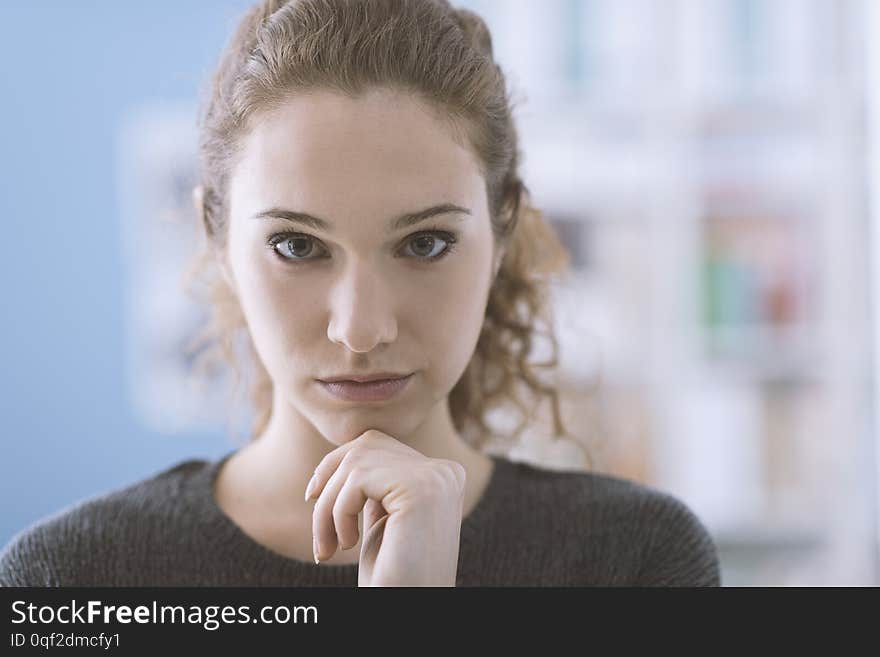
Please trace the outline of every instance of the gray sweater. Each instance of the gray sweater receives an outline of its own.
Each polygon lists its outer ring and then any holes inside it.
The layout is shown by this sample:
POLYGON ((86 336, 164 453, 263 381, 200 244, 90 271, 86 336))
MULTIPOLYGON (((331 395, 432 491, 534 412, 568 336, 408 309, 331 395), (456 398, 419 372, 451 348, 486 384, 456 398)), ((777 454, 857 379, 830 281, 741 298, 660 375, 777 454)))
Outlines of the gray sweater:
MULTIPOLYGON (((630 480, 593 473, 555 471, 493 455, 496 470, 477 506, 462 520, 457 586, 720 586, 720 571, 716 547, 706 528, 688 507, 676 497, 630 480)), ((78 502, 19 531, 0 552, 0 586, 357 586, 357 565, 305 563, 279 554, 248 537, 217 505, 212 494, 214 477, 231 452, 213 461, 187 460, 133 484, 78 502)))

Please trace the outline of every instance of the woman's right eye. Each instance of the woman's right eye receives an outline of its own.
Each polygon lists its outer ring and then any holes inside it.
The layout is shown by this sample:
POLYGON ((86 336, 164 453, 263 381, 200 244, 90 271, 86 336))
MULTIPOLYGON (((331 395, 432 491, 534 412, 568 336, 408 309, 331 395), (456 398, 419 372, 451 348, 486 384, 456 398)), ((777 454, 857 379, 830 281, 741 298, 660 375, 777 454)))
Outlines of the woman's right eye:
POLYGON ((270 237, 268 244, 279 257, 287 261, 309 260, 314 258, 309 256, 316 250, 314 238, 307 235, 296 233, 281 233, 270 237))

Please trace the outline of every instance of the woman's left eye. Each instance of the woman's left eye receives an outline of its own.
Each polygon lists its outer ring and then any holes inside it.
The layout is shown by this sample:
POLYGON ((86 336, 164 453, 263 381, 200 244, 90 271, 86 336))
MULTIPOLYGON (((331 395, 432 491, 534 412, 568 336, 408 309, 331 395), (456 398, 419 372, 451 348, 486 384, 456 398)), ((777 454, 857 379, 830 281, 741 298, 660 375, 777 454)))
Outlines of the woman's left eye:
MULTIPOLYGON (((457 239, 456 235, 445 231, 429 231, 415 234, 408 237, 404 245, 404 256, 412 258, 422 262, 430 262, 439 260, 447 256, 454 250, 457 239)), ((268 245, 275 253, 277 257, 287 262, 300 263, 328 256, 323 248, 325 255, 314 256, 315 246, 314 238, 308 235, 297 233, 280 233, 271 236, 268 241, 268 245)))
POLYGON ((416 259, 427 261, 437 260, 447 255, 453 250, 456 239, 454 235, 448 233, 438 232, 432 232, 428 233, 422 233, 409 237, 406 246, 412 246, 411 252, 416 259))

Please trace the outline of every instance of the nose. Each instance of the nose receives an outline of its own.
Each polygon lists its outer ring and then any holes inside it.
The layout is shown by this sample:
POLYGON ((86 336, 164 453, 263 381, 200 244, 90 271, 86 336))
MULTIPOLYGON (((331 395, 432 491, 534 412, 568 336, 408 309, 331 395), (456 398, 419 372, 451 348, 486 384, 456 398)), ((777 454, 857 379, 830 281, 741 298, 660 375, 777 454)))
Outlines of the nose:
POLYGON ((327 333, 329 340, 343 345, 353 352, 364 353, 371 351, 381 344, 394 342, 397 338, 397 322, 394 309, 395 302, 392 291, 379 274, 364 264, 354 262, 343 274, 331 291, 331 307, 327 333))

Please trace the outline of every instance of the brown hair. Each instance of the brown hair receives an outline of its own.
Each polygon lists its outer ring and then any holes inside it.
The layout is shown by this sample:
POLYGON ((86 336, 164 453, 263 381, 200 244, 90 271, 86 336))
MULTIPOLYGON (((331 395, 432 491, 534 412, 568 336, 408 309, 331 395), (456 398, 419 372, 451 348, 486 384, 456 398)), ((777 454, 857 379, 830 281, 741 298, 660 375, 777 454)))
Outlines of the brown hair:
MULTIPOLYGON (((529 194, 518 173, 520 154, 505 77, 494 59, 491 36, 483 20, 471 11, 454 8, 445 0, 264 0, 245 13, 220 59, 199 116, 201 169, 200 208, 208 247, 188 276, 213 271, 209 292, 214 317, 192 347, 214 344, 236 371, 239 383, 233 335, 246 323, 224 277, 217 275, 214 251, 225 246, 228 221, 228 185, 230 171, 250 118, 257 112, 273 108, 291 94, 316 89, 337 91, 355 97, 372 87, 396 88, 426 101, 476 153, 484 174, 494 237, 504 256, 490 292, 483 327, 470 363, 448 396, 454 427, 477 448, 491 435, 487 413, 513 403, 523 416, 513 435, 519 436, 542 400, 550 400, 555 436, 569 435, 561 418, 557 388, 539 377, 539 370, 556 368, 558 348, 547 298, 548 275, 567 269, 569 256, 540 212, 530 205, 529 194), (545 363, 529 362, 539 336, 547 337, 552 356, 545 363)), ((271 414, 272 383, 247 336, 245 342, 253 374, 250 395, 254 413, 252 433, 261 434, 271 414)), ((201 359, 216 358, 216 348, 203 351, 201 359)))

